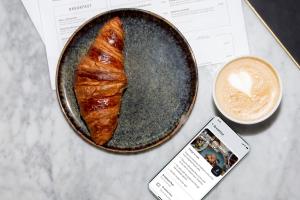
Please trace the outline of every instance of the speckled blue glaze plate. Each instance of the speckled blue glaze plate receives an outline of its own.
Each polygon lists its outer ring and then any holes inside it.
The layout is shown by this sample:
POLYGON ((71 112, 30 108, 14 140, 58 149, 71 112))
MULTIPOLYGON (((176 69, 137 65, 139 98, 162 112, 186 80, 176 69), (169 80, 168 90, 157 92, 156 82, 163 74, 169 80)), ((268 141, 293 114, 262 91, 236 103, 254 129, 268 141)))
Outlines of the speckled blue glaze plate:
POLYGON ((164 19, 159 16, 149 12, 135 9, 120 9, 106 12, 96 16, 87 22, 78 29, 69 40, 65 46, 61 55, 57 69, 56 84, 58 100, 62 110, 68 122, 78 135, 87 142, 99 148, 114 152, 125 153, 138 152, 149 149, 163 143, 172 137, 186 121, 193 107, 197 92, 197 69, 196 62, 190 47, 185 39, 182 35, 174 26, 164 19), (120 17, 123 23, 125 34, 125 46, 124 50, 125 60, 125 68, 128 78, 128 86, 123 96, 118 126, 112 139, 105 146, 98 146, 91 139, 86 125, 80 115, 79 109, 73 89, 74 72, 81 56, 85 55, 96 34, 103 24, 115 16, 120 17))

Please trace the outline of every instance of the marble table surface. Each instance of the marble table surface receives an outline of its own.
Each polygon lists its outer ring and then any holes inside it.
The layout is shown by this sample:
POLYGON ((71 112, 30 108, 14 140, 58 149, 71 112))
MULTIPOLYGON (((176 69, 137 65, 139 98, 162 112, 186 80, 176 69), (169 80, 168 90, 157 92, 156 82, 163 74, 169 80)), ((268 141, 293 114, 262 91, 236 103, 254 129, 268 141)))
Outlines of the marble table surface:
MULTIPOLYGON (((147 183, 191 138, 201 126, 217 113, 213 105, 211 94, 212 90, 212 82, 217 67, 213 66, 202 67, 199 71, 199 92, 196 104, 190 117, 186 124, 175 137, 163 145, 147 152, 134 155, 121 155, 108 153, 97 149, 86 143, 74 133, 65 120, 58 105, 55 92, 51 90, 44 46, 24 8, 19 0, 0 1, 0 134, 0 200, 26 199, 33 200, 98 199, 111 200, 115 199, 150 200, 155 199, 148 190, 147 183)), ((300 175, 299 171, 300 161, 300 101, 300 71, 244 2, 243 4, 244 12, 251 54, 265 58, 275 65, 279 71, 283 81, 283 100, 279 110, 268 120, 262 124, 254 126, 242 126, 231 124, 251 145, 252 150, 246 159, 241 162, 205 199, 242 199, 247 200, 257 199, 274 200, 287 199, 292 200, 300 199, 300 175)))

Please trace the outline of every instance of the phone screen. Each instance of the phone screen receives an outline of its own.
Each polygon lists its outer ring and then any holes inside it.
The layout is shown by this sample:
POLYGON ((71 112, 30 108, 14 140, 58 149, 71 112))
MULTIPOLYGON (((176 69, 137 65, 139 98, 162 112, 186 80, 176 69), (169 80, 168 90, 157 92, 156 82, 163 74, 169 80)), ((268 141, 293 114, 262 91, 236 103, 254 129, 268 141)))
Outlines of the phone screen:
POLYGON ((239 136, 223 121, 219 117, 215 117, 174 157, 149 183, 149 189, 158 199, 165 200, 200 200, 247 154, 250 149, 248 144, 239 136))

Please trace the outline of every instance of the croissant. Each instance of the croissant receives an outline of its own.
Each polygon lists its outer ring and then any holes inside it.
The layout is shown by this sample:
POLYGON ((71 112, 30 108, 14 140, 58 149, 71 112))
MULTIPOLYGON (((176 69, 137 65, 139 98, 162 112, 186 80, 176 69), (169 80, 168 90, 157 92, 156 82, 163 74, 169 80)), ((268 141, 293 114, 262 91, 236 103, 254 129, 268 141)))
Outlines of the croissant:
POLYGON ((91 45, 86 55, 81 58, 76 70, 75 69, 74 88, 77 101, 79 105, 81 115, 87 125, 90 132, 91 138, 97 145, 102 145, 108 142, 112 137, 118 123, 118 117, 120 110, 122 95, 124 90, 127 86, 127 77, 124 70, 124 58, 123 54, 124 38, 124 32, 121 20, 117 16, 106 23, 98 33, 95 40, 91 45))

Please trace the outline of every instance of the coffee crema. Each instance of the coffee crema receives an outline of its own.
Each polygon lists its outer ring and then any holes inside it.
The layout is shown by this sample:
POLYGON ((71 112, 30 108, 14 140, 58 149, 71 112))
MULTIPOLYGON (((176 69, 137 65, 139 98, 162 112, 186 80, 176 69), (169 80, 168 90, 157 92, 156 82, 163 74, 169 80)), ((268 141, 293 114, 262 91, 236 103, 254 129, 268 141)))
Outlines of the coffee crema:
POLYGON ((230 118, 246 122, 252 122, 263 118, 273 111, 275 107, 277 107, 281 97, 281 86, 279 78, 273 67, 261 59, 253 57, 242 57, 227 64, 219 73, 215 83, 215 98, 217 106, 226 115, 230 118))

